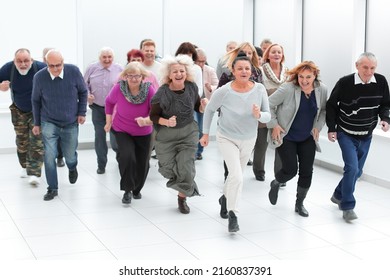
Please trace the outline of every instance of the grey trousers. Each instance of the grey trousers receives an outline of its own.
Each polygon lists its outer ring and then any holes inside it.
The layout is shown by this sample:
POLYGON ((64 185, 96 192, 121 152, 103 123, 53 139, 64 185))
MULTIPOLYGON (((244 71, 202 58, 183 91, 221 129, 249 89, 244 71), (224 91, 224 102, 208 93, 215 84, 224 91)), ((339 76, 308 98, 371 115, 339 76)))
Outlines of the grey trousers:
POLYGON ((158 160, 159 170, 160 174, 169 180, 166 185, 170 188, 174 189, 189 197, 200 194, 196 183, 194 180, 196 172, 195 169, 195 153, 197 149, 197 145, 199 140, 198 124, 194 121, 184 127, 180 128, 171 128, 160 126, 156 129, 155 149, 158 160))

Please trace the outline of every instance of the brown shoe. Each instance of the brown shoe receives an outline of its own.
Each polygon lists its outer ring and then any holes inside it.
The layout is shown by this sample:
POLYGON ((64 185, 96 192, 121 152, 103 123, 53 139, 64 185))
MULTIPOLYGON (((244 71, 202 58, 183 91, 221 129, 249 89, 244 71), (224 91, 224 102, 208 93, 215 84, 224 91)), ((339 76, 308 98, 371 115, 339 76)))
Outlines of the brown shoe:
POLYGON ((190 213, 190 209, 187 204, 186 201, 186 197, 182 197, 178 196, 178 206, 179 210, 182 214, 186 214, 190 213))

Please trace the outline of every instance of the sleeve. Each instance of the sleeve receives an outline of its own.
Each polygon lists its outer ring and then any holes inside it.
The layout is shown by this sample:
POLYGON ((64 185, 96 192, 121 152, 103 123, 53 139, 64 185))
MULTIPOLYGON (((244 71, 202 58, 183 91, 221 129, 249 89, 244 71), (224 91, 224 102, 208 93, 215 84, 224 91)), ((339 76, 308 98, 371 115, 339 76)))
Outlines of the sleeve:
POLYGON ((327 88, 322 82, 319 88, 321 104, 320 103, 320 108, 318 108, 319 112, 317 119, 314 124, 314 128, 317 128, 320 132, 325 124, 326 112, 327 93, 328 92, 327 88))
POLYGON ((269 104, 271 116, 271 120, 267 123, 267 127, 269 128, 273 128, 278 125, 277 114, 277 106, 283 103, 286 96, 292 93, 289 93, 289 88, 292 88, 291 87, 290 83, 283 83, 269 98, 269 104))
POLYGON ((204 135, 209 133, 212 121, 214 115, 216 110, 221 107, 223 98, 226 94, 226 86, 216 90, 213 94, 205 109, 203 123, 203 131, 204 135))
POLYGON ((78 97, 78 116, 86 116, 87 106, 87 98, 88 92, 87 87, 84 80, 82 75, 79 69, 76 66, 76 71, 75 69, 77 81, 78 97))
POLYGON ((114 111, 114 108, 117 103, 118 96, 117 93, 120 86, 118 82, 110 91, 106 98, 105 103, 105 113, 108 115, 113 115, 114 111))
POLYGON ((384 78, 383 77, 384 81, 383 96, 382 101, 379 108, 379 116, 382 121, 385 121, 390 124, 390 115, 389 117, 390 102, 389 87, 386 79, 384 78))
POLYGON ((267 123, 271 120, 271 116, 268 97, 266 90, 264 86, 262 86, 261 95, 261 108, 260 106, 261 115, 258 121, 262 123, 267 123))
POLYGON ((331 132, 336 132, 337 126, 337 121, 339 108, 338 107, 339 96, 342 91, 341 80, 339 80, 334 87, 328 100, 326 103, 326 122, 328 129, 328 133, 331 132))
POLYGON ((87 87, 88 93, 91 93, 90 79, 91 71, 91 66, 89 66, 86 71, 83 78, 84 78, 85 83, 87 87))
POLYGON ((33 78, 32 98, 32 108, 34 123, 35 126, 40 126, 41 124, 41 99, 40 82, 38 79, 37 75, 36 74, 33 78))

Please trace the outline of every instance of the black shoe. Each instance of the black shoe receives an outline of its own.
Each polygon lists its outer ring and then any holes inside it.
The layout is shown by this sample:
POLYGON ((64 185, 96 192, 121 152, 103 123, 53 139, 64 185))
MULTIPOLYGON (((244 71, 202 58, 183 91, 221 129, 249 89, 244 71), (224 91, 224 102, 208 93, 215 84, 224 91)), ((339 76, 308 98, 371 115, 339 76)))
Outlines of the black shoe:
POLYGON ((97 174, 104 174, 105 172, 105 168, 98 168, 97 170, 97 174))
POLYGON ((190 213, 190 209, 187 204, 186 201, 186 197, 182 197, 178 196, 178 206, 179 210, 182 214, 186 214, 190 213))
POLYGON ((195 159, 198 160, 202 160, 203 158, 201 154, 196 154, 195 159))
POLYGON ((221 218, 226 219, 228 218, 228 215, 226 203, 226 198, 223 194, 219 199, 219 204, 221 205, 220 214, 221 218))
POLYGON ((237 218, 234 212, 233 211, 229 211, 228 216, 229 220, 228 221, 228 231, 231 232, 235 232, 239 231, 239 224, 238 226, 237 218))
POLYGON ((78 179, 78 175, 77 168, 73 169, 75 170, 69 170, 69 182, 72 184, 76 183, 77 179, 78 179))
POLYGON ((263 175, 257 175, 255 176, 256 180, 261 181, 265 181, 265 176, 263 175))
POLYGON ((280 182, 279 187, 286 187, 286 183, 281 183, 280 182))
POLYGON ((151 158, 156 159, 157 159, 157 155, 152 155, 151 158))
POLYGON ((140 192, 136 193, 138 192, 133 192, 133 198, 136 199, 141 199, 142 198, 142 194, 140 192))
POLYGON ((130 204, 131 202, 131 193, 129 192, 125 192, 122 199, 122 203, 125 204, 130 204))
POLYGON ((58 191, 56 190, 48 190, 46 194, 45 194, 43 199, 46 201, 50 201, 51 200, 56 196, 58 195, 58 191))
POLYGON ((248 160, 247 165, 248 166, 252 166, 253 164, 252 160, 248 160))
POLYGON ((57 165, 58 167, 62 167, 65 166, 65 162, 64 162, 63 158, 57 158, 57 165))
POLYGON ((271 204, 274 205, 276 204, 278 197, 278 193, 280 185, 280 183, 274 179, 270 184, 271 190, 270 188, 269 195, 268 194, 269 198, 271 204))

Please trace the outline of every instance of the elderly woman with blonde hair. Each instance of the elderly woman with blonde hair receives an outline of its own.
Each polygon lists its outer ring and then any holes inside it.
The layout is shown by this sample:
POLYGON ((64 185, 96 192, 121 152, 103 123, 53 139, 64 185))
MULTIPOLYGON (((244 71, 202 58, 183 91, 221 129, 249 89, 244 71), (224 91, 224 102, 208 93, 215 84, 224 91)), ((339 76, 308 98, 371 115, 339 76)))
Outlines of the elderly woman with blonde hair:
POLYGON ((137 62, 130 62, 125 68, 120 75, 121 80, 112 89, 107 97, 105 102, 106 120, 105 131, 108 132, 111 130, 115 136, 118 147, 117 158, 121 178, 120 183, 120 189, 124 191, 122 203, 127 204, 131 203, 131 195, 136 199, 141 199, 141 193, 140 192, 143 187, 149 170, 149 164, 151 137, 153 131, 152 124, 149 119, 148 115, 151 108, 151 100, 155 93, 155 91, 150 82, 144 82, 145 77, 150 73, 144 69, 141 63, 137 62), (115 108, 115 118, 112 117, 115 108))
POLYGON ((179 211, 184 214, 188 214, 191 211, 186 202, 186 197, 199 195, 198 187, 194 180, 195 176, 195 153, 197 148, 198 138, 198 126, 194 119, 194 110, 198 112, 203 112, 203 107, 198 92, 198 88, 194 81, 192 71, 193 61, 188 55, 179 55, 175 57, 169 57, 162 60, 162 67, 161 71, 162 83, 152 100, 152 108, 150 114, 150 119, 154 124, 156 135, 155 148, 158 160, 160 174, 168 179, 167 186, 178 191, 178 201, 179 211))

